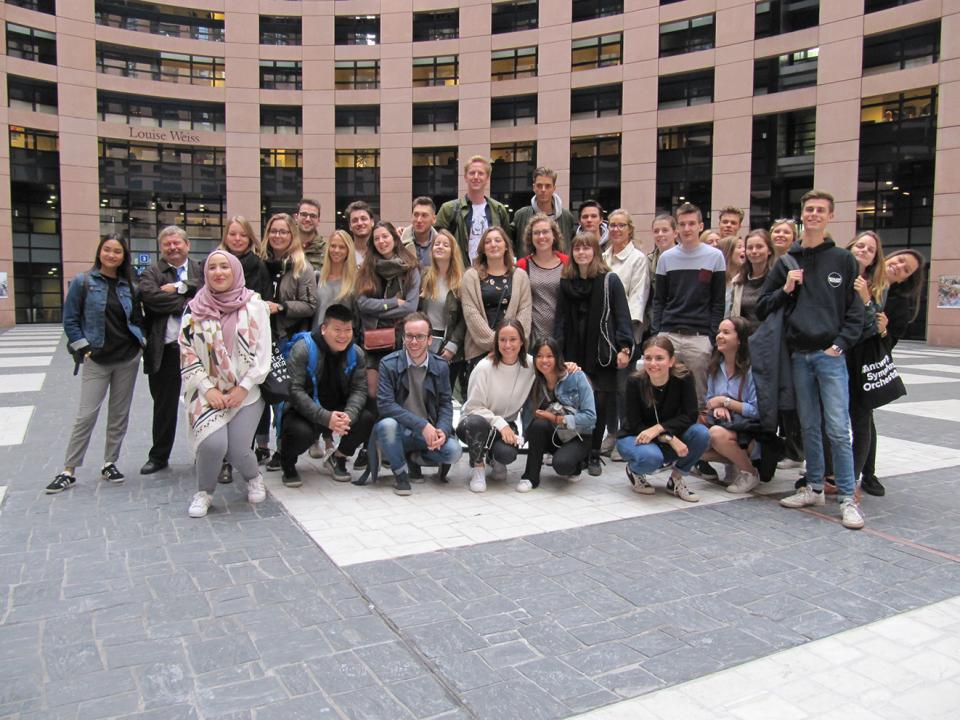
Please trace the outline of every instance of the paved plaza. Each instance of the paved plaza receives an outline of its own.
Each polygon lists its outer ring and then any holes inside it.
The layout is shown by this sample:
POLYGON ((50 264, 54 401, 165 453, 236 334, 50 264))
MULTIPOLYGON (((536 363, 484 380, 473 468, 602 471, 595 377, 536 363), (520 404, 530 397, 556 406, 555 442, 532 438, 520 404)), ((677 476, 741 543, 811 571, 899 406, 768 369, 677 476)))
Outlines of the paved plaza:
POLYGON ((864 497, 865 531, 843 530, 836 504, 809 511, 784 511, 775 501, 793 487, 796 471, 783 472, 748 498, 693 480, 702 501, 694 506, 664 494, 659 476, 653 498, 630 493, 621 463, 608 462, 601 477, 568 484, 547 471, 538 491, 516 493, 522 459, 510 467, 509 480, 478 496, 467 491, 465 459, 442 485, 428 475, 409 498, 393 495, 388 476, 373 488, 334 483, 309 457, 300 460, 303 488, 284 489, 277 473, 267 475, 268 501, 250 507, 243 482, 218 487, 209 516, 194 521, 185 514, 195 483, 182 431, 169 470, 145 478, 137 475, 150 443, 150 398, 142 375, 120 465, 128 480, 117 487, 97 480, 103 445, 102 416, 75 488, 51 497, 42 490, 59 469, 80 390, 58 326, 20 326, 0 336, 0 719, 258 720, 476 718, 485 720, 703 718, 955 718, 960 704, 960 492, 960 351, 902 342, 894 353, 910 394, 876 414, 880 443, 878 473, 888 489, 885 498, 864 497))

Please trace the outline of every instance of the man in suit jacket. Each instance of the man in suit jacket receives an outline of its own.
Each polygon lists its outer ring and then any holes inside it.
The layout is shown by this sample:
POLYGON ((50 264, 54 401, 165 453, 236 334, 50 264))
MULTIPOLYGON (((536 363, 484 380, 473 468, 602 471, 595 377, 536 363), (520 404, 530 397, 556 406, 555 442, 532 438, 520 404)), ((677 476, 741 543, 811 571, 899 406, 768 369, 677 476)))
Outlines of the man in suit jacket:
POLYGON ((202 268, 197 261, 189 259, 189 240, 184 230, 176 226, 168 226, 161 231, 158 238, 161 258, 146 269, 140 279, 139 290, 145 317, 146 348, 143 360, 154 404, 152 428, 153 443, 147 461, 141 469, 141 475, 151 474, 167 467, 176 432, 181 384, 178 340, 181 317, 186 305, 203 283, 202 268))

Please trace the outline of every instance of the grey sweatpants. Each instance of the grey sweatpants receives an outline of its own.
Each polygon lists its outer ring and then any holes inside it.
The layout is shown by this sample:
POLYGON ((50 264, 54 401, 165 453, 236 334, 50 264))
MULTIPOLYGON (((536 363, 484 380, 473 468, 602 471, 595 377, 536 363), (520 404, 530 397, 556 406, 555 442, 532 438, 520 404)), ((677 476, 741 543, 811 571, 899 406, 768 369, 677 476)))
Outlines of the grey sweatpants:
POLYGON ((199 490, 204 491, 212 495, 217 485, 217 477, 225 459, 246 481, 255 478, 259 473, 258 464, 251 446, 264 405, 262 399, 240 409, 225 426, 221 427, 203 440, 196 449, 196 472, 199 490))
POLYGON ((108 417, 104 455, 104 463, 114 463, 118 460, 122 442, 127 429, 130 409, 140 365, 140 352, 135 358, 126 363, 108 364, 99 364, 88 358, 83 365, 80 402, 73 428, 68 444, 64 464, 68 468, 76 468, 82 465, 101 407, 109 389, 108 417))

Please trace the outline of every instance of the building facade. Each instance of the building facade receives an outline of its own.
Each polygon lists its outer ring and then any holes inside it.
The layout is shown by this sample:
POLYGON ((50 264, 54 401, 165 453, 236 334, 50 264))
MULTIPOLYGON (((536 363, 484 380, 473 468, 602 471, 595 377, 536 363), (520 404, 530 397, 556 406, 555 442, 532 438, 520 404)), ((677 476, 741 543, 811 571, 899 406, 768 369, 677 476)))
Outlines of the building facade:
POLYGON ((300 195, 319 199, 324 233, 344 221, 338 213, 353 199, 364 199, 385 219, 407 223, 412 196, 428 195, 440 202, 463 192, 461 163, 473 153, 493 157, 491 193, 514 210, 531 201, 531 170, 542 164, 559 171, 558 191, 573 210, 586 198, 631 210, 645 247, 652 216, 688 200, 701 206, 715 223, 720 206, 744 207, 752 227, 797 214, 799 196, 814 185, 837 196, 834 237, 845 243, 859 229, 879 230, 886 248, 913 247, 929 260, 928 302, 910 334, 938 344, 960 345, 960 310, 937 307, 937 279, 960 276, 960 246, 952 227, 960 208, 960 175, 951 164, 960 151, 960 49, 960 4, 949 0, 529 0, 186 0, 166 4, 128 0, 8 0, 0 6, 7 43, 0 71, 3 157, 0 161, 0 272, 6 275, 6 297, 0 297, 0 324, 59 321, 65 282, 90 264, 100 234, 118 231, 130 238, 134 260, 141 268, 157 257, 156 233, 168 223, 186 227, 197 256, 218 243, 227 217, 243 214, 257 227, 273 212, 292 212, 300 195))

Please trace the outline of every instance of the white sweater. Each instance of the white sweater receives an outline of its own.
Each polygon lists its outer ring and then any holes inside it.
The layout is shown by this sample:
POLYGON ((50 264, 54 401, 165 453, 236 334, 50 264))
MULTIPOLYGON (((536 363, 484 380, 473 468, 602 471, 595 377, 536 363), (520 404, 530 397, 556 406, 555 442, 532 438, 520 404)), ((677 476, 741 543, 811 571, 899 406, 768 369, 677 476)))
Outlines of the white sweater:
POLYGON ((500 430, 517 417, 526 402, 535 378, 534 361, 528 354, 527 358, 527 367, 523 367, 519 361, 511 365, 501 364, 495 367, 490 357, 486 357, 477 364, 470 376, 466 401, 462 409, 462 415, 478 415, 487 419, 495 429, 500 430))

